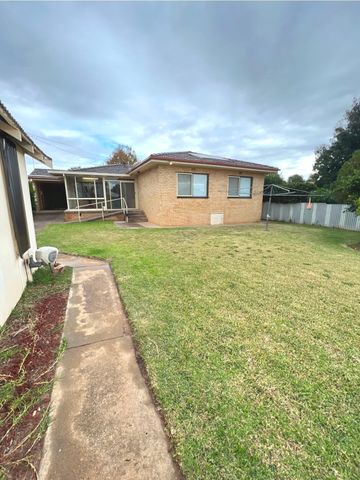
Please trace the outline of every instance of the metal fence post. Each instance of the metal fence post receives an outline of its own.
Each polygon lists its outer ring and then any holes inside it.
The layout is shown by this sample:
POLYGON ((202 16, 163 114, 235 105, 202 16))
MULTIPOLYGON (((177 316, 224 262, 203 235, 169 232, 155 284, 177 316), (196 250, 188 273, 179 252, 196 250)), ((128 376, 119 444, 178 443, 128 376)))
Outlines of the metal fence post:
POLYGON ((268 230, 268 225, 270 214, 270 210, 272 198, 273 189, 273 185, 271 185, 270 189, 270 193, 269 197, 267 213, 266 218, 266 230, 268 230))

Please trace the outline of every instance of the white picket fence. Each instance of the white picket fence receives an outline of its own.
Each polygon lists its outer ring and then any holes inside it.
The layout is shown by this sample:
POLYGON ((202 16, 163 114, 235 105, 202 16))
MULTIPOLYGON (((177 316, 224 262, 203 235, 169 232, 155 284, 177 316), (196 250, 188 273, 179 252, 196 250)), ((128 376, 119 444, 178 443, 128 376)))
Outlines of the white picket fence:
MULTIPOLYGON (((290 223, 306 224, 345 229, 349 230, 360 231, 360 217, 353 212, 348 211, 349 205, 339 204, 313 203, 310 209, 307 203, 292 203, 286 204, 276 203, 272 203, 270 207, 270 220, 282 221, 290 223)), ((268 202, 263 203, 262 218, 265 219, 268 212, 268 202)))

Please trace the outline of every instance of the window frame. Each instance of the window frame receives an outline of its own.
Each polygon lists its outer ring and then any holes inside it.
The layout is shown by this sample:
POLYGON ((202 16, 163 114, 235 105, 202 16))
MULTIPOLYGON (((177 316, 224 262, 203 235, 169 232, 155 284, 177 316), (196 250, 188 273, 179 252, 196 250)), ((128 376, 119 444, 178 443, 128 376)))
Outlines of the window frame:
POLYGON ((91 180, 82 180, 82 178, 75 175, 64 174, 64 180, 67 202, 68 210, 71 211, 94 211, 101 210, 101 204, 106 204, 105 200, 105 196, 101 197, 97 195, 97 182, 101 182, 103 185, 103 194, 105 195, 104 189, 104 185, 103 180, 96 177, 91 180), (79 196, 78 187, 80 183, 92 183, 94 188, 94 196, 90 197, 83 197, 79 196), (71 177, 74 181, 74 192, 75 196, 69 196, 69 186, 67 183, 71 177), (90 208, 89 207, 81 208, 80 202, 85 201, 89 204, 95 205, 90 208), (76 206, 75 208, 71 207, 70 204, 71 202, 75 202, 76 206))
POLYGON ((109 197, 107 189, 108 189, 108 182, 114 182, 119 184, 120 192, 120 198, 125 198, 123 195, 123 188, 124 184, 134 184, 134 206, 127 208, 132 209, 137 208, 136 186, 134 180, 125 180, 117 178, 98 176, 91 180, 85 180, 85 183, 94 184, 94 197, 83 197, 79 196, 79 184, 83 181, 81 176, 64 174, 64 180, 68 210, 71 211, 101 211, 103 205, 105 210, 118 210, 119 208, 113 208, 112 201, 109 197), (74 182, 73 186, 74 190, 70 196, 69 187, 70 183, 68 184, 69 179, 72 179, 74 182), (102 185, 103 196, 99 196, 97 189, 97 184, 102 185), (91 208, 87 207, 82 207, 81 202, 85 200, 92 205, 91 208))
POLYGON ((227 198, 232 199, 246 199, 244 200, 252 199, 253 193, 253 178, 252 176, 240 175, 230 175, 228 176, 227 189, 227 198), (240 195, 240 191, 241 185, 240 187, 241 182, 240 178, 246 178, 250 179, 250 195, 248 196, 242 196, 240 195), (238 195, 230 195, 229 192, 230 182, 230 178, 235 178, 239 179, 239 191, 238 195))
POLYGON ((176 192, 177 198, 182 198, 187 199, 185 198, 198 199, 204 199, 209 198, 209 175, 208 173, 198 172, 177 172, 176 175, 176 192), (206 176, 207 180, 206 181, 206 195, 204 196, 194 196, 192 192, 193 192, 193 183, 192 179, 193 175, 201 175, 206 176), (188 175, 191 177, 190 186, 190 195, 180 195, 179 192, 179 175, 188 175))

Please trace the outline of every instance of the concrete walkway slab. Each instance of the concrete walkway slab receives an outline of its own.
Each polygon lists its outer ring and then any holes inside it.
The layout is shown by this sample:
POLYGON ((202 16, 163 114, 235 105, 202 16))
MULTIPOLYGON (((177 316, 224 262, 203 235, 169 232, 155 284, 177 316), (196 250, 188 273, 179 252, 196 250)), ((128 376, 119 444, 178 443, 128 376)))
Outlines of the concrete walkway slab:
POLYGON ((34 212, 34 219, 35 231, 38 232, 40 231, 48 225, 51 224, 59 224, 64 223, 64 211, 50 211, 44 212, 46 211, 42 212, 34 212))
POLYGON ((74 268, 73 281, 68 303, 64 332, 68 340, 68 348, 61 360, 57 371, 58 381, 54 386, 51 405, 53 420, 46 435, 39 479, 44 480, 94 479, 155 480, 173 480, 181 477, 170 455, 167 439, 163 427, 137 363, 134 349, 127 322, 109 265, 101 262, 85 264, 84 259, 73 257, 68 259, 63 256, 60 260, 64 263, 71 263, 74 268))
POLYGON ((124 312, 119 297, 115 282, 108 264, 93 265, 75 268, 73 273, 72 286, 69 297, 69 301, 64 330, 64 334, 68 342, 68 346, 72 347, 117 337, 130 333, 124 312))

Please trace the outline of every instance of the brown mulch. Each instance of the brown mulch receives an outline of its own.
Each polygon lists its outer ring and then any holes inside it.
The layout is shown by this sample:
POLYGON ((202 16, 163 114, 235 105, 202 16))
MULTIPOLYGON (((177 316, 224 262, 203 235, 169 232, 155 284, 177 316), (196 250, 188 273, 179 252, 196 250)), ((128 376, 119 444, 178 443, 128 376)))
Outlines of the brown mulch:
POLYGON ((67 301, 67 293, 57 293, 41 299, 34 305, 30 314, 22 318, 10 319, 5 331, 0 340, 0 352, 9 352, 9 359, 5 358, 0 366, 0 446, 0 478, 17 479, 27 480, 37 478, 36 472, 40 463, 43 437, 48 421, 48 409, 61 336, 67 301), (5 391, 13 386, 14 391, 12 395, 7 395, 5 391), (13 420, 19 417, 19 423, 13 420), (22 398, 21 404, 16 403, 22 398))

